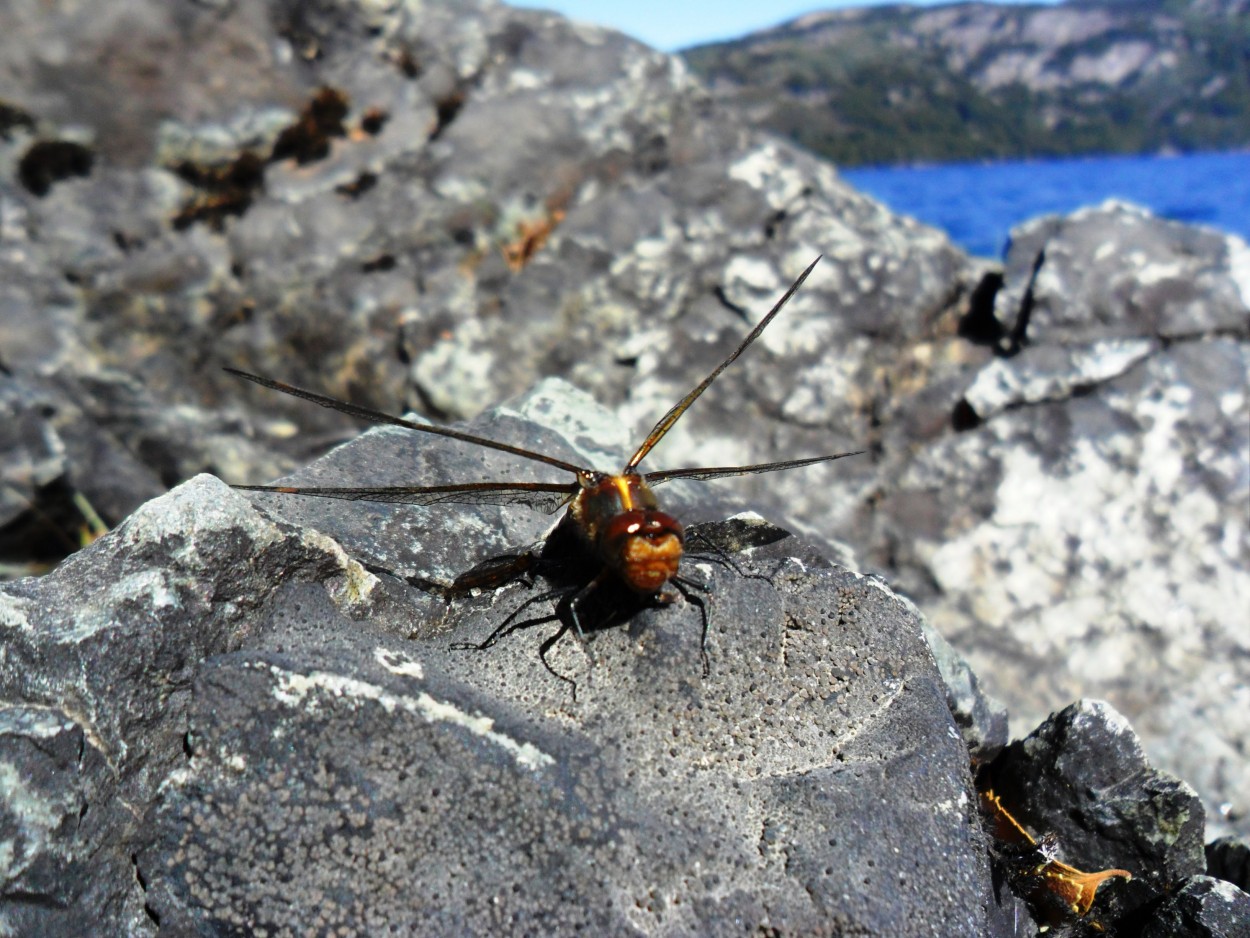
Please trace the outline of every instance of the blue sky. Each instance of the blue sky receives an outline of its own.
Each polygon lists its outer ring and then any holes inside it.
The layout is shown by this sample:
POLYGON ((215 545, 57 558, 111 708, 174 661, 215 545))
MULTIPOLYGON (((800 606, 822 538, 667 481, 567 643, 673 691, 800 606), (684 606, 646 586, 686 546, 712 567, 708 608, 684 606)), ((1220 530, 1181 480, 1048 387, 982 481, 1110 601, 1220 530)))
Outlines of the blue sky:
MULTIPOLYGON (((671 51, 702 42, 731 38, 785 21, 814 10, 853 6, 874 5, 863 0, 834 0, 824 3, 816 0, 708 0, 550 0, 510 0, 512 5, 553 10, 573 19, 613 27, 660 49, 671 51)), ((915 5, 927 6, 936 5, 939 0, 919 0, 915 5)))

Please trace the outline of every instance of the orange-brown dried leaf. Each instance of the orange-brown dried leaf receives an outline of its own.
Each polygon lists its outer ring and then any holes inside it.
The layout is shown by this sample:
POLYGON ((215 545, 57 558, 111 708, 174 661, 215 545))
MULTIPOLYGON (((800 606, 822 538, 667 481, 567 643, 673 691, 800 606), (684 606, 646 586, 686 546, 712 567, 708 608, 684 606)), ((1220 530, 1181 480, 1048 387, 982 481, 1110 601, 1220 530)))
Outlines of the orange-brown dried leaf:
MULTIPOLYGON (((1030 871, 1030 877, 1037 877, 1048 891, 1060 899, 1064 907, 1080 917, 1087 915, 1092 907, 1099 886, 1108 879, 1117 878, 1132 880, 1132 873, 1118 868, 1094 872, 1085 872, 1053 858, 1048 858, 1030 871)), ((1000 798, 991 789, 981 793, 982 810, 991 823, 991 834, 1000 842, 1015 845, 1038 846, 1037 842, 1002 804, 1000 798)))
POLYGON ((565 210, 556 208, 547 215, 532 221, 522 221, 517 225, 518 239, 502 246, 502 252, 506 262, 512 271, 519 272, 545 244, 554 230, 565 218, 565 210))
POLYGON ((1002 805, 1000 797, 990 789, 980 794, 983 813, 989 818, 992 824, 991 834, 998 840, 1009 843, 1035 845, 1036 841, 1002 805))
POLYGON ((1105 881, 1112 878, 1132 879, 1132 874, 1119 868, 1087 873, 1056 860, 1052 860, 1042 869, 1042 875, 1047 888, 1062 899, 1066 906, 1079 916, 1087 916, 1093 904, 1098 887, 1105 881))

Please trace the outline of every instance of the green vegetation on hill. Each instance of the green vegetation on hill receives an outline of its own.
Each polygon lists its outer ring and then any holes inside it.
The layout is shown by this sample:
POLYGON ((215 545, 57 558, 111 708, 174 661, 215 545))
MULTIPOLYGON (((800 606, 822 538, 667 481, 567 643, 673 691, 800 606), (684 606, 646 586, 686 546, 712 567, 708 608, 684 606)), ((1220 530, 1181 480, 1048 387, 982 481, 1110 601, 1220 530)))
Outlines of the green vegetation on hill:
POLYGON ((720 99, 760 124, 842 165, 1171 150, 1223 149, 1250 146, 1250 0, 1089 0, 1057 6, 998 6, 964 3, 934 8, 893 6, 815 14, 743 39, 690 49, 684 55, 720 99))

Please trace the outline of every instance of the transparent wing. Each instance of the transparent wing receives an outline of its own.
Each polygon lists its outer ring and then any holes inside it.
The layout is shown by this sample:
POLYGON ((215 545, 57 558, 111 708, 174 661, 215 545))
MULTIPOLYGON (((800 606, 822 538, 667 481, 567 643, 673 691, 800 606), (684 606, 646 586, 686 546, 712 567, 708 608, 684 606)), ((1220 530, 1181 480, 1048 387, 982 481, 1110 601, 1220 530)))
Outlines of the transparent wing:
POLYGON ((419 432, 438 435, 464 442, 493 449, 560 468, 573 473, 581 473, 589 471, 554 457, 487 438, 465 433, 447 428, 414 422, 366 407, 326 396, 282 382, 226 367, 225 371, 265 387, 368 421, 399 426, 419 432))
POLYGON ((792 297, 807 278, 820 260, 819 255, 799 276, 759 324, 751 331, 734 352, 718 365, 706 378, 665 414, 650 432, 626 465, 622 473, 627 473, 636 468, 644 457, 654 448, 689 407, 724 370, 742 354, 758 337, 792 297))
POLYGON ((538 483, 481 482, 477 483, 425 486, 357 487, 309 487, 266 485, 232 485, 237 490, 359 501, 427 506, 445 504, 491 505, 524 505, 550 513, 560 508, 577 490, 577 483, 538 483))
POLYGON ((866 451, 854 451, 806 458, 745 466, 723 467, 697 467, 658 471, 645 474, 648 485, 655 486, 674 479, 684 479, 705 480, 786 470, 861 454, 866 451))

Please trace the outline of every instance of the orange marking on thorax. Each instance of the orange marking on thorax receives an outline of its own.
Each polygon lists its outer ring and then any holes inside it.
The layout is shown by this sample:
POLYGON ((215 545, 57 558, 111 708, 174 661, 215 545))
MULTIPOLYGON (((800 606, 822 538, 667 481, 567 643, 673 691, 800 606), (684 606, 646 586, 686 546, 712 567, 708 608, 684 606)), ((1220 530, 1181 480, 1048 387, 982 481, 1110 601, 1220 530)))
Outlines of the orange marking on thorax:
POLYGON ((611 479, 618 491, 621 501, 622 511, 628 511, 633 510, 634 506, 632 500, 629 483, 624 476, 615 476, 611 479))

